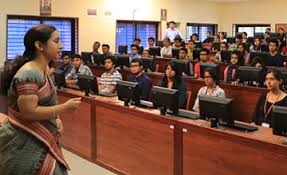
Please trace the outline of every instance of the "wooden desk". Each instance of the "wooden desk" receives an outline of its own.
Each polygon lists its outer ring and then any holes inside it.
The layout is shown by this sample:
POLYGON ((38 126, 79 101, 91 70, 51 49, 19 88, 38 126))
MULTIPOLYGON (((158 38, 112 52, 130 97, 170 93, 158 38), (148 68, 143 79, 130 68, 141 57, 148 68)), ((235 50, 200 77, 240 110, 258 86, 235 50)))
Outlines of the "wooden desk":
POLYGON ((2 113, 7 114, 8 112, 8 100, 7 96, 1 95, 0 96, 0 113, 2 113))
MULTIPOLYGON (((89 110, 80 109, 76 114, 62 116, 65 128, 65 132, 62 139, 63 145, 73 152, 81 156, 91 153, 91 155, 83 156, 93 159, 88 159, 119 174, 135 174, 139 175, 152 174, 159 175, 163 174, 186 175, 192 174, 201 175, 219 174, 250 175, 260 175, 265 174, 280 175, 287 170, 287 147, 280 144, 279 137, 272 135, 272 129, 259 128, 259 132, 247 133, 236 131, 229 129, 221 130, 209 128, 209 122, 201 120, 192 120, 174 117, 166 117, 160 116, 158 110, 150 110, 138 108, 134 109, 122 106, 122 102, 117 101, 116 98, 96 97, 95 99, 88 97, 83 97, 84 103, 89 103, 93 112, 88 112, 89 110), (88 118, 94 119, 88 123, 88 118)), ((68 97, 75 97, 83 94, 76 91, 66 91, 58 90, 58 96, 61 102, 68 97)), ((82 104, 80 108, 84 108, 87 104, 82 104)))
MULTIPOLYGON (((247 86, 237 85, 233 85, 225 83, 220 83, 220 87, 225 90, 226 96, 229 98, 233 98, 234 100, 234 105, 233 114, 235 119, 241 121, 247 122, 251 122, 252 117, 256 107, 256 104, 261 94, 267 91, 267 89, 247 86)), ((192 77, 184 76, 183 79, 185 80, 187 87, 187 91, 191 91, 191 99, 189 109, 191 110, 194 104, 198 92, 201 87, 205 86, 204 81, 191 78, 192 77)), ((157 85, 158 82, 162 79, 163 75, 163 73, 155 72, 151 72, 146 74, 151 78, 153 85, 157 85)), ((94 66, 90 66, 92 71, 96 76, 100 76, 104 71, 103 67, 94 66)), ((128 78, 131 74, 129 70, 125 69, 126 70, 121 70, 121 74, 122 74, 124 80, 127 80, 128 78)))

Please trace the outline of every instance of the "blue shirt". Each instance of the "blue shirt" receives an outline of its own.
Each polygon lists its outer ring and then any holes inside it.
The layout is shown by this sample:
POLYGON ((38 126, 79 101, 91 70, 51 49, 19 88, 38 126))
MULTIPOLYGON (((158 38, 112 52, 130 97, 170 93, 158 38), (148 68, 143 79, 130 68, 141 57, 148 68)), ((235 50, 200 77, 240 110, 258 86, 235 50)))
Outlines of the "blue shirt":
POLYGON ((283 67, 284 59, 284 57, 280 54, 278 53, 277 55, 273 56, 269 55, 267 62, 266 60, 266 65, 269 66, 279 67, 283 67))
POLYGON ((150 92, 152 87, 152 82, 148 76, 143 73, 142 74, 142 75, 136 78, 136 76, 131 76, 129 79, 129 81, 133 82, 137 82, 139 86, 139 96, 140 100, 144 100, 148 101, 149 99, 150 92))
POLYGON ((138 54, 132 55, 132 53, 129 57, 129 61, 131 62, 132 60, 136 58, 140 59, 142 57, 138 54))

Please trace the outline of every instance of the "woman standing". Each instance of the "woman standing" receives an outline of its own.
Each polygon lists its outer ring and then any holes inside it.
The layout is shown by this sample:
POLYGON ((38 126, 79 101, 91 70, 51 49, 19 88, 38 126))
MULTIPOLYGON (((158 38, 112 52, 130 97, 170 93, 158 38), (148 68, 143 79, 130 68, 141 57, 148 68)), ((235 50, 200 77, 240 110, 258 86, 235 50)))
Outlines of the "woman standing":
POLYGON ((59 34, 55 27, 44 25, 38 25, 30 29, 25 35, 24 39, 25 51, 22 57, 17 57, 12 64, 12 69, 8 77, 10 88, 8 93, 9 99, 8 119, 0 129, 0 174, 31 175, 37 174, 46 175, 50 174, 57 175, 67 174, 68 166, 62 154, 59 143, 59 137, 63 130, 63 125, 58 115, 68 112, 73 112, 79 107, 81 98, 70 99, 64 104, 57 105, 57 96, 55 87, 48 73, 48 64, 59 56, 63 47, 60 41, 59 34))

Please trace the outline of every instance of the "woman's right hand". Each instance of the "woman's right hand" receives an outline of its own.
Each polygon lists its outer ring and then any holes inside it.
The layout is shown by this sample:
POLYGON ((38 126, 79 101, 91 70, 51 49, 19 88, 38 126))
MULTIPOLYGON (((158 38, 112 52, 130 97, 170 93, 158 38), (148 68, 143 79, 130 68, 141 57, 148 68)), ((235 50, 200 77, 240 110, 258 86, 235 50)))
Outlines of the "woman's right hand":
POLYGON ((79 98, 74 98, 70 99, 64 103, 64 106, 65 112, 73 112, 78 109, 80 104, 81 104, 81 97, 77 97, 79 98))

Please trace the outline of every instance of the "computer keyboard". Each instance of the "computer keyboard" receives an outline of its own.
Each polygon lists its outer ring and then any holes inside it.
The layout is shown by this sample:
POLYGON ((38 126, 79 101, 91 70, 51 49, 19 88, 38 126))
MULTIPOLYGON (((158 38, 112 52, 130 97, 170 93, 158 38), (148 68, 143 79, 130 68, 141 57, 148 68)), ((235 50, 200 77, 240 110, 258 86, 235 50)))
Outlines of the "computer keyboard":
POLYGON ((234 126, 233 124, 232 128, 240 130, 248 131, 252 132, 250 131, 256 131, 258 128, 255 126, 244 124, 236 122, 234 122, 234 126))
POLYGON ((153 108, 154 106, 152 102, 143 100, 140 100, 140 105, 147 107, 153 108))
POLYGON ((177 115, 183 117, 193 119, 199 119, 200 117, 199 113, 193 112, 194 111, 180 110, 182 109, 179 110, 177 115))

